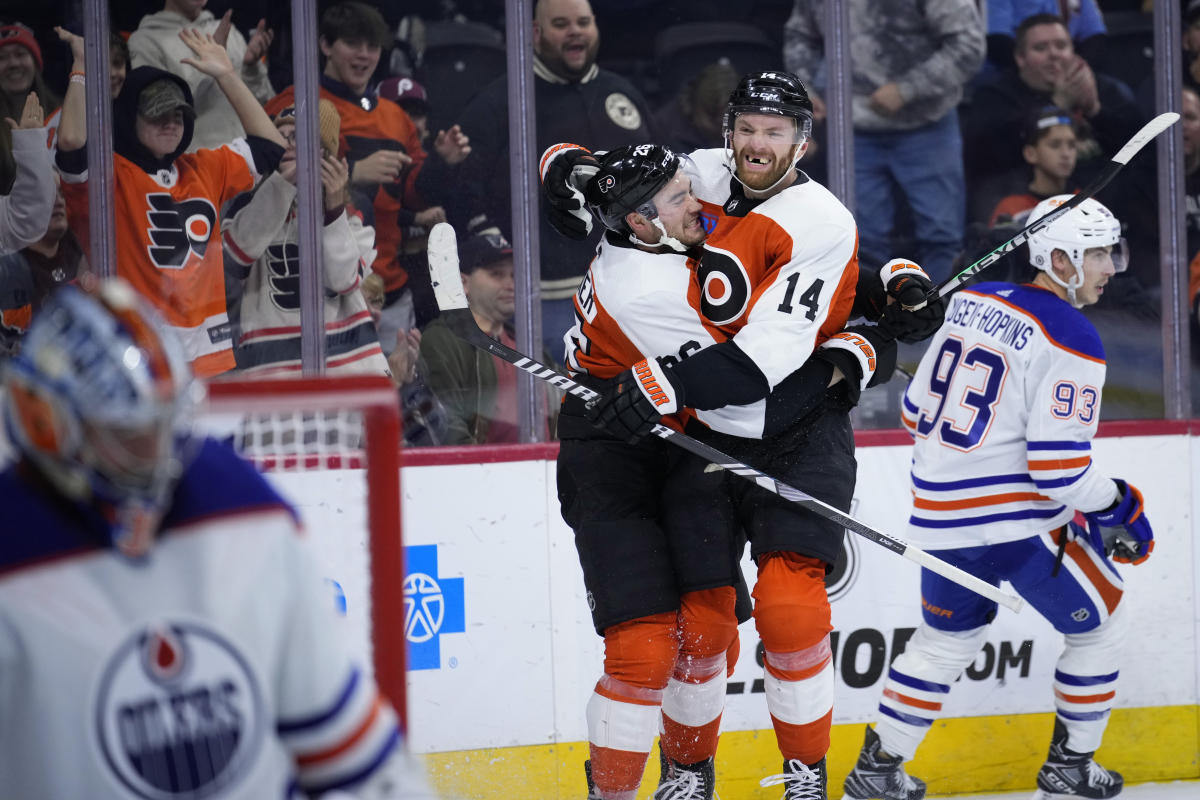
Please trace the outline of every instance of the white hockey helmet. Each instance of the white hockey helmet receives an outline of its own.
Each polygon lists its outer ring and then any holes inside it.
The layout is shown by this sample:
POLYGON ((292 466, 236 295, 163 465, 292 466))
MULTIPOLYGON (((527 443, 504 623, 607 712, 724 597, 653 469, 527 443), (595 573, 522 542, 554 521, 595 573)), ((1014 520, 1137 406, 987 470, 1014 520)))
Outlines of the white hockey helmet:
MULTIPOLYGON (((1084 283, 1083 264, 1085 252, 1091 248, 1112 247, 1111 255, 1115 272, 1124 272, 1128 263, 1126 243, 1122 236, 1120 223, 1106 206, 1091 198, 1086 198, 1078 205, 1029 237, 1028 244, 1032 266, 1046 273, 1053 281, 1067 289, 1071 304, 1078 306, 1074 291, 1084 283), (1075 278, 1068 283, 1055 273, 1052 264, 1052 252, 1062 249, 1075 269, 1075 278)), ((1041 201, 1030 213, 1027 219, 1031 223, 1046 216, 1073 198, 1072 194, 1059 194, 1041 201)))
POLYGON ((66 285, 51 296, 35 316, 19 351, 4 367, 3 383, 7 396, 4 413, 8 433, 17 450, 62 494, 79 503, 93 503, 110 513, 112 542, 129 555, 141 555, 150 542, 182 471, 182 451, 194 393, 187 362, 179 344, 154 311, 128 284, 115 279, 98 282, 88 290, 66 285))

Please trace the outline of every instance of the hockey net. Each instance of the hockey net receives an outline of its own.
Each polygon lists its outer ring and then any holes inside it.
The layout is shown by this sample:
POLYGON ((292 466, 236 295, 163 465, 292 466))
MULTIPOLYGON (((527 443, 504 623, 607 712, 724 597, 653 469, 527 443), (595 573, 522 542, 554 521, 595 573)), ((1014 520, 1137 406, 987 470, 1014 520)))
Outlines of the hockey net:
POLYGON ((381 691, 392 700, 403 722, 406 718, 403 555, 400 506, 400 421, 398 395, 390 379, 374 376, 342 376, 322 378, 216 381, 208 385, 208 403, 199 425, 212 435, 231 440, 238 451, 264 471, 282 494, 298 508, 311 538, 330 573, 328 578, 336 597, 342 598, 351 643, 372 665, 381 691))

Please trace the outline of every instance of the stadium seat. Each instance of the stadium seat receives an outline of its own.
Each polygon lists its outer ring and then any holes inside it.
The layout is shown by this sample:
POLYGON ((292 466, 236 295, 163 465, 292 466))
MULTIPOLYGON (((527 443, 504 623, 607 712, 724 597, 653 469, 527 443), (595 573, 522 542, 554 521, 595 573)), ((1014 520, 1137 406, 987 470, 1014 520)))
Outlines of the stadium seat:
POLYGON ((658 34, 655 44, 655 62, 659 78, 659 96, 665 102, 675 95, 679 88, 709 64, 715 62, 729 63, 740 73, 754 70, 783 69, 782 55, 760 28, 750 24, 733 22, 694 22, 678 24, 665 28, 658 34))
POLYGON ((431 107, 429 128, 433 133, 450 125, 478 91, 506 72, 506 54, 503 34, 482 22, 442 22, 425 22, 424 27, 424 46, 419 55, 414 75, 427 90, 431 107))

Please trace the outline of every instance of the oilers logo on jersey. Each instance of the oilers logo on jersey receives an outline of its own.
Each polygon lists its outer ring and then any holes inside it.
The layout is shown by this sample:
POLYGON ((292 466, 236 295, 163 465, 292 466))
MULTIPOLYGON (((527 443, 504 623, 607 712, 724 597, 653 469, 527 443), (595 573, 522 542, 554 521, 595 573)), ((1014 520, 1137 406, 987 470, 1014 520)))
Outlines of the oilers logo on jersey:
POLYGON ((263 695, 248 664, 230 641, 201 623, 174 621, 142 628, 124 641, 108 659, 95 700, 95 729, 105 761, 117 780, 138 797, 156 800, 175 797, 209 798, 227 791, 243 777, 254 762, 266 735, 263 695))
POLYGON ((194 253, 198 260, 203 258, 217 218, 216 211, 211 202, 203 198, 194 198, 177 201, 168 193, 153 193, 145 195, 150 208, 146 215, 150 226, 147 232, 150 243, 148 254, 155 265, 161 269, 182 269, 190 265, 190 255, 194 253))

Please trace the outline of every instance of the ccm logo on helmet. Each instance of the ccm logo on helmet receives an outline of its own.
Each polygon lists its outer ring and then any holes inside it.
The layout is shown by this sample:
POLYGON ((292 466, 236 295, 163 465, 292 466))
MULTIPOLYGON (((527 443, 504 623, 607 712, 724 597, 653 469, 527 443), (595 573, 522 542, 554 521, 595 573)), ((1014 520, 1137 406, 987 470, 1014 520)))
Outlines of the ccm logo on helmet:
POLYGON ((669 398, 657 381, 645 359, 635 365, 633 370, 644 392, 655 406, 660 406, 669 402, 669 398))

